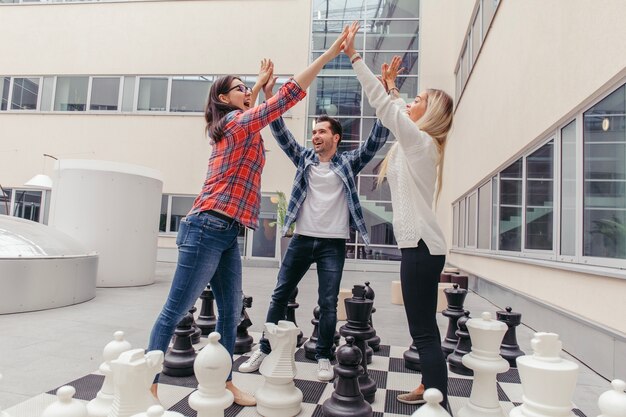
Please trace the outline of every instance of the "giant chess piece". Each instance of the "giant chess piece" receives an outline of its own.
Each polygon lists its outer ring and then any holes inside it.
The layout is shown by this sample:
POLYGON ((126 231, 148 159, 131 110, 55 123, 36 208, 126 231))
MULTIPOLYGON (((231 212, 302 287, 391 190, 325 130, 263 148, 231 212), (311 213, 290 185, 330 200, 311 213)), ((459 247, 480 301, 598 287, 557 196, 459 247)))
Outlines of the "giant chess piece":
POLYGON ((466 324, 470 317, 470 312, 466 310, 463 317, 457 320, 457 324, 458 328, 455 335, 459 338, 454 352, 448 355, 447 359, 450 371, 462 375, 471 376, 473 375, 473 371, 465 366, 462 361, 462 357, 471 351, 472 343, 466 324))
POLYGON ((99 370, 104 376, 104 380, 102 385, 95 398, 87 404, 88 417, 107 417, 113 403, 114 393, 114 388, 110 362, 118 358, 121 353, 132 349, 131 344, 124 339, 124 332, 117 330, 114 334, 114 340, 108 343, 103 350, 103 356, 104 362, 100 365, 99 370))
POLYGON ((198 389, 191 394, 189 398, 189 403, 190 407, 198 412, 196 417, 224 417, 224 410, 230 406, 234 400, 233 394, 225 388, 225 382, 231 370, 232 364, 232 360, 230 355, 226 349, 219 343, 220 333, 213 332, 208 337, 208 343, 199 353, 194 364, 195 375, 199 383, 198 389))
POLYGON ((403 354, 404 363, 406 368, 417 371, 421 371, 421 363, 418 351, 414 341, 410 346, 408 350, 406 350, 403 354))
POLYGON ((455 349, 459 338, 456 335, 458 319, 464 316, 463 304, 467 294, 467 290, 460 288, 458 284, 453 284, 453 288, 448 288, 444 289, 444 293, 447 300, 447 309, 441 311, 443 315, 448 318, 448 325, 446 335, 441 345, 443 354, 447 358, 455 349))
POLYGON ((150 388, 153 382, 155 375, 161 371, 164 358, 163 352, 156 350, 145 353, 144 349, 134 349, 121 353, 119 357, 110 363, 114 384, 114 400, 110 411, 107 417, 128 417, 146 410, 151 406, 158 404, 158 400, 152 395, 150 388))
POLYGON ((161 405, 152 405, 147 411, 143 413, 136 414, 131 417, 186 417, 181 414, 177 412, 170 411, 166 411, 161 405))
MULTIPOLYGON (((376 307, 373 307, 369 321, 370 325, 374 331, 374 336, 367 341, 368 346, 372 349, 373 352, 378 352, 380 349, 380 344, 381 340, 379 336, 376 335, 376 331, 373 324, 373 315, 376 311, 376 307)), ((370 300, 374 301, 375 297, 375 292, 371 287, 369 281, 365 282, 366 290, 365 297, 370 300)), ((371 363, 371 358, 368 362, 368 364, 371 363)))
POLYGON ((88 417, 86 405, 83 402, 73 398, 77 390, 72 386, 67 385, 58 389, 56 395, 58 400, 46 407, 40 417, 88 417))
POLYGON ((516 328, 521 322, 521 313, 512 312, 512 307, 506 307, 504 311, 497 311, 496 314, 497 320, 504 322, 508 327, 508 329, 504 336, 500 349, 500 353, 503 358, 509 362, 510 367, 516 368, 516 358, 525 354, 519 347, 516 337, 516 328))
POLYGON ((624 392, 626 388, 626 383, 622 380, 616 379, 611 382, 612 389, 601 394, 598 400, 598 406, 602 414, 597 417, 621 417, 626 416, 626 393, 624 392))
MULTIPOLYGON (((316 347, 319 333, 319 329, 320 307, 316 306, 313 311, 314 318, 311 320, 311 324, 313 324, 313 331, 311 335, 306 342, 304 342, 303 346, 306 358, 312 360, 316 361, 316 347)), ((335 331, 334 339, 334 343, 331 347, 331 359, 334 359, 336 346, 340 337, 339 333, 335 331)))
POLYGON ((264 417, 293 417, 300 413, 303 394, 294 384, 294 380, 296 373, 296 367, 293 353, 296 348, 297 335, 299 330, 292 321, 280 320, 278 324, 266 323, 264 335, 269 341, 273 351, 262 361, 259 371, 265 378, 264 384, 255 394, 257 401, 257 412, 264 417))
POLYGON ((360 349, 354 345, 354 339, 351 335, 346 338, 346 344, 340 347, 337 351, 337 355, 338 365, 335 365, 334 372, 337 379, 334 391, 329 399, 324 402, 322 406, 323 415, 326 417, 373 417, 373 412, 371 406, 365 401, 359 387, 358 377, 362 371, 360 364, 362 360, 362 353, 360 349))
POLYGON ((253 343, 253 337, 249 335, 248 330, 252 323, 247 313, 246 309, 252 307, 253 297, 250 297, 243 295, 243 302, 241 316, 239 325, 237 327, 237 333, 234 351, 235 354, 241 354, 246 353, 251 351, 253 343))
POLYGON ((344 299, 346 309, 347 319, 347 323, 340 328, 340 334, 345 337, 351 336, 354 337, 357 346, 363 354, 361 365, 363 368, 363 372, 359 377, 359 384, 361 392, 367 402, 372 403, 374 400, 377 387, 375 382, 369 376, 367 368, 366 350, 367 346, 367 340, 373 336, 374 332, 369 323, 373 301, 365 298, 365 286, 356 284, 352 290, 353 297, 344 299))
POLYGON ((192 344, 196 344, 200 342, 202 332, 200 328, 197 325, 194 315, 197 310, 196 306, 192 306, 192 307, 189 311, 192 317, 192 322, 191 327, 194 331, 191 336, 191 340, 192 344))
MULTIPOLYGON (((288 302, 287 308, 286 319, 287 321, 291 321, 297 326, 295 311, 299 306, 296 300, 298 293, 298 288, 296 287, 290 295, 288 302)), ((303 343, 303 334, 301 330, 297 337, 297 347, 300 347, 303 343)))
POLYGON ((429 388, 424 392, 423 397, 426 403, 418 408, 410 417, 451 417, 449 413, 440 405, 440 402, 443 401, 443 394, 438 389, 434 388, 429 388))
POLYGON ((201 330, 203 336, 206 336, 215 331, 216 327, 217 320, 216 316, 214 312, 214 296, 209 284, 206 289, 202 293, 200 297, 199 297, 202 301, 200 310, 196 324, 201 330))
POLYGON ((576 384, 579 367, 576 363, 563 359, 559 356, 562 346, 559 336, 554 333, 545 333, 539 332, 534 334, 531 344, 534 354, 517 357, 517 365, 522 386, 522 405, 514 408, 510 413, 510 417, 574 417, 572 399, 576 384))
POLYGON ((492 319, 491 313, 483 312, 480 319, 469 319, 466 324, 472 340, 471 352, 463 357, 462 361, 465 366, 473 370, 474 375, 470 397, 468 403, 458 411, 458 417, 483 417, 487 416, 498 417, 507 417, 498 400, 496 375, 509 370, 509 363, 499 355, 501 342, 508 327, 502 322, 492 319))
POLYGON ((179 323, 176 328, 172 346, 167 352, 164 357, 163 369, 163 373, 170 376, 179 377, 189 376, 193 375, 193 366, 196 356, 196 352, 192 344, 192 336, 194 332, 192 327, 193 317, 189 311, 179 323))

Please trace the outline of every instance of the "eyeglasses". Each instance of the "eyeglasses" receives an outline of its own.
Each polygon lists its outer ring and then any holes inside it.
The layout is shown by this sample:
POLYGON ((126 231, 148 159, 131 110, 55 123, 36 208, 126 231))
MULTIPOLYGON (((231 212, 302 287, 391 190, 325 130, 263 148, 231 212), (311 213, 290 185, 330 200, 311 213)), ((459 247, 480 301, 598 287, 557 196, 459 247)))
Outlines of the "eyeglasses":
POLYGON ((242 93, 246 94, 247 93, 251 93, 252 89, 249 87, 243 84, 239 84, 231 88, 227 91, 227 93, 233 90, 237 89, 242 93))

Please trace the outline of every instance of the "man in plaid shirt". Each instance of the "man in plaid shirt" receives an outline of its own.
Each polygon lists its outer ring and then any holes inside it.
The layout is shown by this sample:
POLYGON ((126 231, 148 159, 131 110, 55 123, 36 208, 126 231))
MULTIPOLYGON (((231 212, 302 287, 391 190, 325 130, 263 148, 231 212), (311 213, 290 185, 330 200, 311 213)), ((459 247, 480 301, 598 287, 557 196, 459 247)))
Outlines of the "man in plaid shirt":
MULTIPOLYGON (((337 148, 341 140, 342 128, 338 120, 325 116, 317 119, 312 138, 313 148, 306 148, 300 145, 286 127, 281 117, 270 124, 272 132, 280 146, 297 168, 285 223, 282 231, 284 235, 297 218, 296 230, 282 262, 266 321, 276 323, 285 318, 289 296, 313 263, 317 263, 318 281, 318 303, 320 310, 316 356, 318 363, 317 378, 328 382, 334 375, 330 361, 333 355, 333 339, 336 327, 338 296, 345 258, 346 241, 350 236, 350 226, 358 230, 367 245, 369 241, 356 186, 356 175, 372 160, 376 153, 386 142, 389 132, 377 119, 368 139, 357 149, 337 154, 337 148)), ((257 370, 265 357, 272 351, 266 338, 261 338, 259 349, 239 368, 239 372, 253 372, 257 370)), ((271 91, 266 88, 265 95, 271 97, 271 91)))

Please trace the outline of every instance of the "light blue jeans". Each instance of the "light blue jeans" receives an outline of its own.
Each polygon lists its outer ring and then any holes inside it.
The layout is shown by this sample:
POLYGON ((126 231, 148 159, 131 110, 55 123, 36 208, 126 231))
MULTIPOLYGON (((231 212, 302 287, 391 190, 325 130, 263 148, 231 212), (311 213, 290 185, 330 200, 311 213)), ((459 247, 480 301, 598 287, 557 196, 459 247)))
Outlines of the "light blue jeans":
MULTIPOLYGON (((214 294, 218 311, 216 330, 221 336, 220 342, 232 356, 236 339, 236 331, 242 311, 242 272, 241 259, 237 239, 239 231, 239 223, 218 218, 206 212, 190 215, 181 221, 176 241, 179 250, 177 266, 169 294, 164 306, 155 323, 151 333, 148 350, 159 350, 166 352, 177 324, 193 305, 209 283, 214 294)), ((228 381, 233 377, 230 373, 228 381)), ((157 383, 159 375, 154 379, 157 383)))

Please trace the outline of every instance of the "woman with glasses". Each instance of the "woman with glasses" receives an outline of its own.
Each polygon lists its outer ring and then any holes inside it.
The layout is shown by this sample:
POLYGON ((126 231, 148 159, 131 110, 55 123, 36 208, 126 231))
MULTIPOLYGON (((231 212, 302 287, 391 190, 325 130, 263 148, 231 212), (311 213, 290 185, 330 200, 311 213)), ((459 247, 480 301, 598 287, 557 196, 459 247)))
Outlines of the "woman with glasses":
POLYGON ((359 28, 358 22, 354 22, 350 27, 344 51, 350 59, 359 81, 378 117, 397 139, 384 159, 379 172, 379 185, 386 176, 389 182, 393 212, 393 231, 401 253, 401 286, 410 333, 419 353, 422 370, 422 384, 410 393, 398 395, 398 400, 405 403, 416 404, 424 403, 423 394, 425 388, 437 388, 444 394, 444 406, 447 402, 447 369, 440 343, 440 336, 436 321, 436 308, 439 277, 445 263, 446 245, 444 236, 438 224, 432 207, 441 190, 445 143, 453 121, 453 101, 444 91, 433 89, 422 91, 408 106, 400 96, 396 78, 401 69, 401 57, 395 56, 390 63, 382 66, 382 84, 366 65, 354 48, 354 40, 359 28))
MULTIPOLYGON (((253 91, 245 85, 239 77, 229 75, 218 78, 210 89, 205 111, 206 129, 213 149, 208 162, 208 170, 202 191, 197 197, 189 214, 181 221, 176 241, 179 250, 178 261, 168 298, 152 330, 148 349, 166 351, 176 325, 193 305, 209 283, 215 296, 218 312, 216 330, 221 336, 220 342, 232 356, 236 338, 236 330, 242 310, 242 267, 237 237, 241 227, 257 228, 260 208, 260 179, 265 160, 265 151, 260 131, 305 97, 305 92, 322 67, 337 56, 348 33, 347 26, 331 47, 303 71, 297 74, 281 87, 277 93, 258 106, 253 107, 255 95, 265 83, 274 78, 272 61, 263 61, 258 81, 253 91)), ((255 397, 234 387, 230 373, 225 387, 234 394, 234 403, 243 406, 256 405, 255 397)), ((158 375, 151 389, 156 397, 158 375)))

